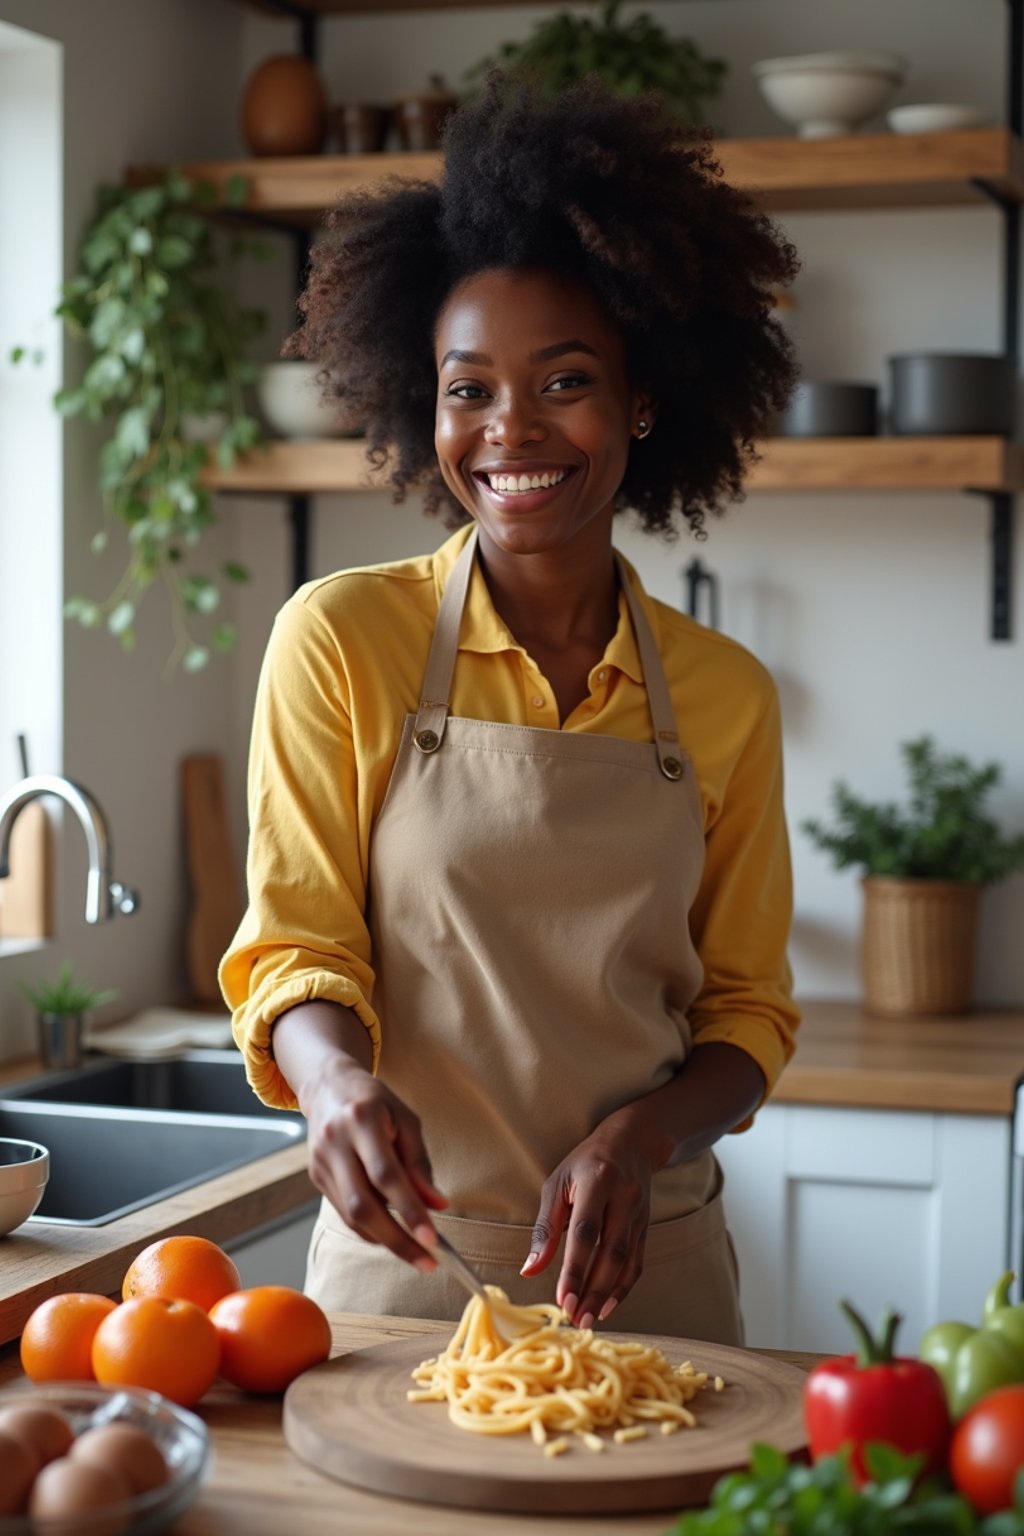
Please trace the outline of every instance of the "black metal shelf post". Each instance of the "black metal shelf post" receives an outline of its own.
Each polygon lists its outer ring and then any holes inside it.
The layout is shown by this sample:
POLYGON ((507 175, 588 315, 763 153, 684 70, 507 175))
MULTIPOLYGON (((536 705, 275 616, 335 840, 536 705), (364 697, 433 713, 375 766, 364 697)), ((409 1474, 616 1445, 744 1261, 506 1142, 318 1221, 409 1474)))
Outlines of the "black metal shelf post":
MULTIPOLYGON (((291 586, 293 591, 310 579, 312 573, 311 550, 312 515, 312 497, 305 493, 293 493, 288 498, 288 511, 291 545, 291 586)), ((299 52, 315 66, 319 60, 320 34, 320 17, 297 7, 286 3, 279 5, 280 9, 295 17, 299 26, 299 52)), ((296 298, 301 292, 305 281, 312 241, 310 232, 298 229, 294 232, 295 258, 295 288, 296 298)))

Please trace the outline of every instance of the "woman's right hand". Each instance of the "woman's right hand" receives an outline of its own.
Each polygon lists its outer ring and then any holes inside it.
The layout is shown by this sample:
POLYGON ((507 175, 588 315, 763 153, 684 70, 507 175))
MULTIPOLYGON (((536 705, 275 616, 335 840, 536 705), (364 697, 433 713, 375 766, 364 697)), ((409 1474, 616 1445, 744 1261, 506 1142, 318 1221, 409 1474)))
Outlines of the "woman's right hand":
POLYGON ((427 1274, 436 1268, 436 1261, 426 1250, 433 1245, 434 1230, 428 1211, 443 1209, 449 1202, 435 1187, 418 1117, 391 1091, 362 1066, 340 1051, 304 1097, 302 1108, 308 1122, 310 1175, 315 1188, 329 1200, 348 1227, 367 1241, 387 1247, 399 1257, 427 1274), (390 1206, 409 1230, 394 1218, 390 1206))

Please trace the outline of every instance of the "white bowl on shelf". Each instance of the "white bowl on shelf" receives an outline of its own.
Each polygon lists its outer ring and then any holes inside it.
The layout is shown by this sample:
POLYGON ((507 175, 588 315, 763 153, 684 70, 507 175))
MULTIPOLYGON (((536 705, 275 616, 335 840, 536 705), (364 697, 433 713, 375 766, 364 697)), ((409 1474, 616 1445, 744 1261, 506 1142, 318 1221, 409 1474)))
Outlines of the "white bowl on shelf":
POLYGON ((257 398, 268 427, 275 435, 291 439, 318 439, 357 435, 361 427, 346 416, 344 407, 337 401, 324 401, 317 377, 319 366, 316 362, 281 360, 261 366, 257 383, 257 398))
POLYGON ((979 109, 964 104, 942 103, 903 104, 890 110, 887 115, 887 122, 893 133, 910 134, 952 131, 991 126, 991 118, 979 109))
POLYGON ((0 1236, 11 1232, 20 1226, 34 1213, 41 1201, 48 1181, 50 1159, 48 1150, 38 1143, 14 1138, 0 1138, 0 1236))
POLYGON ((765 101, 780 118, 796 127, 798 136, 807 139, 848 135, 881 108, 904 78, 906 62, 896 54, 831 52, 774 58, 756 62, 751 68, 765 101))

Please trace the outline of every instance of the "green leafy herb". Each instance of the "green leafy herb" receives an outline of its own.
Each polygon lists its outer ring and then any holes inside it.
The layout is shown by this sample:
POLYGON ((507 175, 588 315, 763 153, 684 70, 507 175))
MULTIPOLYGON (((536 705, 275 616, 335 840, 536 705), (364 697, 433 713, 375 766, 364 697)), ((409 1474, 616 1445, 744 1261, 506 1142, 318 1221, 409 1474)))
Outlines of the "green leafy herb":
POLYGON ((836 824, 828 828, 811 818, 800 825, 819 848, 831 853, 838 869, 858 864, 870 875, 985 883, 996 881, 1024 867, 1024 834, 1006 838, 982 806, 1002 773, 995 761, 976 768, 964 755, 940 754, 928 735, 900 746, 910 782, 910 805, 905 812, 894 803, 872 804, 855 796, 844 782, 838 781, 832 790, 836 824))
POLYGON ((619 19, 622 0, 603 0, 599 23, 563 11, 539 23, 525 42, 508 42, 468 72, 467 79, 477 79, 497 65, 511 75, 532 79, 545 94, 552 95, 590 74, 597 74, 614 93, 634 99, 650 89, 663 93, 667 103, 693 124, 703 121, 703 104, 718 97, 728 66, 724 60, 704 58, 691 40, 673 37, 643 12, 626 22, 619 19))
POLYGON ((40 981, 34 986, 24 983, 19 983, 22 992, 28 997, 39 1013, 70 1015, 85 1013, 115 999, 118 994, 115 990, 96 991, 88 982, 75 977, 70 962, 65 962, 54 979, 50 981, 40 981))
POLYGON ((813 1465, 791 1461, 770 1445, 754 1444, 748 1471, 726 1475, 716 1483, 708 1508, 682 1514, 668 1536, 892 1536, 892 1532, 916 1536, 1024 1536, 1024 1504, 1019 1497, 1016 1509, 980 1520, 965 1500, 934 1482, 916 1482, 921 1458, 905 1457, 888 1445, 868 1445, 865 1458, 873 1480, 857 1488, 846 1455, 823 1457, 813 1465))
MULTIPOLYGON (((215 455, 223 468, 262 441, 258 423, 247 411, 243 390, 257 374, 245 351, 266 321, 260 310, 239 308, 217 275, 222 253, 217 232, 201 211, 214 201, 212 189, 172 169, 158 185, 101 187, 94 215, 81 240, 76 274, 63 286, 56 314, 89 351, 80 383, 58 391, 53 402, 62 414, 110 424, 99 458, 99 476, 107 524, 122 524, 127 538, 128 564, 116 586, 103 601, 71 597, 64 614, 91 628, 102 624, 127 650, 134 644, 136 615, 149 588, 161 576, 170 594, 174 639, 169 668, 206 647, 191 631, 218 606, 219 580, 184 569, 214 518, 212 495, 202 482, 208 447, 188 437, 187 418, 223 418, 215 455)), ((246 189, 233 177, 227 197, 236 204, 246 189)), ((246 571, 235 563, 227 580, 245 580, 246 571)), ((232 237, 230 254, 254 249, 232 237)))

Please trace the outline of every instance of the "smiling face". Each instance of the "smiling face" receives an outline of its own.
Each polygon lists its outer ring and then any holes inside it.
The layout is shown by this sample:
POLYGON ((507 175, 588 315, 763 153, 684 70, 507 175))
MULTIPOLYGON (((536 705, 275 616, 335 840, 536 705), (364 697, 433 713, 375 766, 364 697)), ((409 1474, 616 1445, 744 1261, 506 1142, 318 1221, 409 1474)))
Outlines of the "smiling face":
POLYGON ((624 337, 586 285, 547 270, 488 269, 465 280, 452 291, 439 315, 435 335, 438 384, 434 446, 446 485, 479 525, 482 539, 509 553, 535 553, 564 546, 584 529, 610 540, 612 503, 625 471, 631 434, 643 412, 641 398, 628 381, 624 337))

